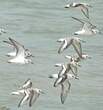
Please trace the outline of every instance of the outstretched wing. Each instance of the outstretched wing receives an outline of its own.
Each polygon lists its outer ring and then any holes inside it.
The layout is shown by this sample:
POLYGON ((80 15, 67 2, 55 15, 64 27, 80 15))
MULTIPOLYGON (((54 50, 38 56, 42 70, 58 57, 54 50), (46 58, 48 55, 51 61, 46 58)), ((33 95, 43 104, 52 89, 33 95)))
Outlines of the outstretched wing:
POLYGON ((82 21, 83 20, 75 17, 71 17, 75 20, 78 21, 83 24, 85 23, 82 21))
POLYGON ((65 39, 60 47, 58 51, 59 55, 61 53, 66 49, 72 44, 72 40, 70 39, 65 39))
POLYGON ((9 45, 13 45, 11 42, 3 40, 5 41, 2 42, 9 44, 9 45))
MULTIPOLYGON (((83 19, 75 18, 77 17, 72 17, 73 19, 82 23, 83 24, 82 28, 86 29, 84 30, 89 30, 93 28, 96 28, 96 25, 93 24, 89 21, 83 19)), ((81 10, 81 11, 85 12, 82 10, 81 10)))
POLYGON ((54 83, 54 87, 56 87, 63 82, 64 78, 61 76, 57 78, 54 83))
POLYGON ((59 71, 58 75, 59 77, 66 73, 67 69, 68 68, 64 65, 62 65, 62 69, 59 71))
POLYGON ((23 105, 23 103, 29 99, 29 96, 26 92, 23 97, 20 101, 18 105, 19 108, 21 105, 23 105))
POLYGON ((80 58, 82 57, 82 49, 81 42, 78 40, 74 39, 72 44, 75 50, 80 58))
POLYGON ((61 97, 60 95, 61 99, 61 102, 63 105, 67 97, 70 90, 71 85, 69 81, 67 80, 65 80, 61 85, 61 97))
POLYGON ((34 102, 35 104, 35 102, 39 96, 40 94, 34 91, 32 91, 30 98, 29 104, 30 108, 34 102))
POLYGON ((63 41, 63 42, 59 48, 58 52, 59 54, 63 52, 67 47, 67 41, 63 41))
POLYGON ((78 70, 77 65, 73 66, 75 65, 70 64, 70 68, 72 72, 76 77, 77 75, 78 70))
POLYGON ((81 10, 84 15, 89 19, 89 11, 87 7, 85 6, 83 6, 83 8, 81 10))
POLYGON ((16 56, 25 56, 25 50, 24 46, 19 43, 13 39, 11 38, 8 39, 12 42, 16 49, 16 56))
POLYGON ((34 91, 32 90, 31 89, 30 95, 29 106, 30 108, 32 105, 32 103, 34 95, 34 91))

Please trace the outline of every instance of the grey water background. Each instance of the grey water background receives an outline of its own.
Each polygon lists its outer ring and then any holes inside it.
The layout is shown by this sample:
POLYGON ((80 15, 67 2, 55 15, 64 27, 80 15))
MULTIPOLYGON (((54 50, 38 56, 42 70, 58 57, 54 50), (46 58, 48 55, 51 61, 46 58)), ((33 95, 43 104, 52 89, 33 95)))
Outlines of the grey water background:
MULTIPOLYGON (((57 53, 60 44, 56 43, 57 39, 73 35, 73 33, 79 29, 81 25, 77 22, 71 19, 71 16, 77 17, 85 19, 82 13, 78 10, 70 10, 63 8, 68 2, 65 0, 0 0, 0 27, 4 28, 8 33, 0 35, 0 108, 5 107, 9 108, 11 110, 42 110, 99 110, 103 110, 103 35, 83 36, 77 36, 86 41, 82 46, 83 48, 83 52, 88 53, 92 58, 85 61, 81 62, 81 68, 79 68, 79 80, 71 80, 71 90, 63 106, 60 101, 60 87, 54 89, 53 84, 54 80, 48 79, 48 76, 58 72, 58 68, 53 67, 55 63, 68 62, 64 57, 66 55, 73 55, 75 52, 72 47, 66 50, 63 54, 59 55, 57 53), (1 41, 6 40, 11 37, 24 44, 26 48, 29 48, 35 57, 31 59, 33 59, 34 64, 21 65, 9 64, 7 62, 8 58, 5 53, 12 51, 8 46, 1 41), (21 97, 15 96, 10 95, 11 92, 17 90, 20 85, 22 85, 27 78, 31 78, 33 82, 33 86, 42 89, 46 94, 41 94, 35 104, 30 108, 25 104, 20 108, 17 107, 18 102, 20 101, 21 97)), ((103 29, 103 0, 81 0, 81 2, 86 2, 94 6, 90 10, 90 20, 95 24, 101 29, 103 29)))

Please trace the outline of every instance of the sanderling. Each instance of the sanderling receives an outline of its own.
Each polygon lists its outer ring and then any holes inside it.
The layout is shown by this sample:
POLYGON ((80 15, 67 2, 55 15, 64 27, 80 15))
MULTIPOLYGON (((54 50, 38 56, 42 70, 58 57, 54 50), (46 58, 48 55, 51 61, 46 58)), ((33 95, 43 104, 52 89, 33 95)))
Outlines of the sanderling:
POLYGON ((59 77, 55 80, 54 85, 54 87, 56 87, 61 84, 67 79, 69 80, 75 78, 76 79, 80 79, 78 77, 73 74, 67 73, 65 74, 61 75, 63 76, 57 76, 59 77))
POLYGON ((76 18, 77 17, 72 17, 73 19, 79 21, 81 24, 82 22, 82 28, 78 31, 73 34, 76 35, 93 35, 98 33, 101 34, 101 33, 97 28, 97 27, 90 22, 85 20, 76 18))
POLYGON ((60 94, 61 99, 61 103, 64 104, 65 100, 66 99, 68 94, 70 90, 71 84, 69 80, 74 79, 72 78, 76 79, 80 79, 79 78, 72 74, 66 73, 68 74, 65 74, 59 77, 59 75, 57 74, 53 74, 48 78, 53 78, 57 80, 54 82, 54 87, 57 87, 59 84, 61 87, 61 96, 60 94))
MULTIPOLYGON (((13 49, 13 52, 11 52, 7 53, 7 56, 10 57, 15 57, 17 52, 16 53, 16 48, 11 41, 11 40, 8 41, 4 40, 3 42, 10 45, 13 49)), ((25 50, 25 55, 26 59, 28 57, 34 57, 30 51, 29 49, 24 48, 25 50)), ((16 40, 16 42, 17 42, 17 41, 16 40)), ((19 44, 20 44, 20 43, 19 42, 19 44)), ((24 47, 24 46, 23 45, 23 47, 24 47)))
POLYGON ((68 4, 64 7, 67 8, 73 8, 80 9, 84 15, 88 18, 89 18, 89 9, 88 8, 92 6, 86 3, 78 3, 74 2, 69 4, 68 4))
POLYGON ((24 102, 29 100, 29 107, 33 106, 32 105, 37 99, 41 93, 45 93, 41 90, 42 89, 34 88, 30 87, 32 88, 24 89, 24 95, 22 99, 20 101, 18 105, 18 107, 22 106, 24 102))
POLYGON ((35 88, 32 87, 32 83, 30 79, 29 79, 26 81, 25 82, 22 87, 18 88, 20 89, 18 90, 10 93, 13 95, 23 95, 23 97, 20 101, 18 105, 18 107, 22 106, 24 103, 24 102, 28 101, 29 105, 30 108, 32 105, 37 99, 41 93, 44 93, 41 89, 35 88))
POLYGON ((70 61, 72 58, 72 62, 74 60, 76 62, 81 62, 79 61, 86 59, 84 60, 89 59, 91 59, 91 56, 87 55, 89 54, 83 53, 81 59, 80 57, 76 55, 70 56, 71 55, 66 55, 65 58, 68 58, 70 61))
POLYGON ((20 64, 33 63, 31 59, 26 58, 25 54, 25 50, 24 46, 19 43, 13 39, 11 38, 9 38, 9 39, 15 47, 16 49, 16 56, 12 59, 8 60, 8 63, 15 63, 18 64, 16 63, 20 64))
POLYGON ((77 62, 71 61, 71 62, 63 64, 55 64, 56 67, 61 67, 61 69, 59 71, 58 75, 59 77, 70 72, 71 70, 72 74, 75 74, 73 75, 77 76, 77 69, 79 64, 77 62))
POLYGON ((82 54, 82 52, 81 41, 84 42, 86 42, 77 37, 69 37, 71 38, 67 37, 69 38, 62 38, 56 41, 58 42, 62 42, 61 46, 59 48, 58 53, 60 54, 61 53, 71 45, 72 45, 79 56, 80 58, 82 54))

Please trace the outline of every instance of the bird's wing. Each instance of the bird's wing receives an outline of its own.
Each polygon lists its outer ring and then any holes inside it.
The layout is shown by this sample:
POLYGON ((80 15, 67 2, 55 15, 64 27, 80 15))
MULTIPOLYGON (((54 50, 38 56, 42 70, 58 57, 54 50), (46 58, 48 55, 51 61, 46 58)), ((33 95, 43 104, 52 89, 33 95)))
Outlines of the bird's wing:
POLYGON ((6 41, 4 40, 3 42, 13 46, 12 42, 6 41))
POLYGON ((81 23, 82 24, 81 29, 83 28, 85 23, 83 19, 75 18, 77 17, 72 17, 73 19, 81 23))
POLYGON ((32 92, 30 97, 29 106, 31 107, 33 103, 35 103, 40 94, 34 91, 35 92, 32 92))
MULTIPOLYGON (((84 28, 85 26, 86 30, 90 28, 96 28, 97 26, 93 24, 89 21, 83 19, 75 18, 77 17, 72 17, 73 19, 78 21, 82 23, 83 24, 82 28, 84 28)), ((81 11, 83 11, 82 9, 81 11)))
POLYGON ((76 72, 76 68, 72 67, 71 63, 66 64, 68 65, 68 71, 66 72, 67 74, 70 70, 75 76, 77 75, 76 72), (74 68, 74 69, 73 70, 73 68, 74 68))
POLYGON ((63 75, 63 73, 64 75, 67 69, 64 64, 61 70, 60 70, 58 75, 59 77, 63 75))
POLYGON ((84 24, 83 20, 75 17, 71 17, 75 20, 78 21, 83 24, 84 24))
POLYGON ((54 83, 54 87, 56 87, 63 82, 64 78, 61 76, 57 78, 54 83))
POLYGON ((70 66, 72 72, 76 77, 77 75, 78 70, 77 65, 73 66, 71 63, 70 66))
POLYGON ((25 84, 29 82, 30 80, 30 78, 29 78, 23 83, 25 84))
POLYGON ((72 40, 68 39, 66 40, 64 40, 60 47, 58 51, 59 54, 69 47, 72 43, 72 40), (68 40, 68 41, 67 42, 67 40, 68 40))
MULTIPOLYGON (((80 29, 83 29, 87 31, 90 31, 91 28, 96 28, 96 26, 94 25, 89 21, 83 19, 75 18, 77 17, 72 17, 73 19, 82 23, 82 28, 80 29)), ((81 11, 83 11, 82 9, 81 11)))
POLYGON ((84 15, 89 19, 89 11, 87 7, 86 6, 82 6, 83 8, 81 10, 84 15))
POLYGON ((67 80, 65 80, 61 85, 61 97, 60 95, 61 99, 61 102, 63 105, 67 97, 70 90, 71 85, 69 81, 67 80))
POLYGON ((67 46, 67 42, 65 41, 63 41, 63 42, 59 48, 58 52, 59 54, 65 50, 67 46))
POLYGON ((18 105, 19 108, 21 105, 23 105, 23 103, 29 99, 29 96, 26 92, 23 97, 20 101, 18 105))
POLYGON ((32 90, 30 94, 29 106, 30 108, 32 105, 32 103, 34 95, 34 91, 32 90))
POLYGON ((23 89, 10 93, 13 95, 18 95, 26 93, 25 92, 25 90, 23 89))
POLYGON ((19 55, 24 56, 25 56, 25 50, 24 46, 19 43, 13 39, 11 38, 9 38, 9 39, 15 47, 16 49, 16 56, 21 56, 19 55))
POLYGON ((81 42, 74 39, 72 44, 75 50, 81 59, 82 55, 82 49, 81 42))

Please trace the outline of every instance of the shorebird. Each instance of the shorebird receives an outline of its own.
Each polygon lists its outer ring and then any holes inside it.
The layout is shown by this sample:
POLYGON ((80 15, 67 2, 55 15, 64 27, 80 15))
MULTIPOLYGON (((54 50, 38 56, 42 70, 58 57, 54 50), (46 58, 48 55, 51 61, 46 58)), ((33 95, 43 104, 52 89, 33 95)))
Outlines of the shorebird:
POLYGON ((68 4, 64 7, 67 8, 71 8, 80 9, 85 16, 89 19, 89 7, 93 7, 92 6, 86 3, 78 3, 74 2, 69 4, 68 4))
POLYGON ((54 83, 54 87, 58 87, 57 86, 62 84, 65 80, 69 80, 74 78, 75 79, 80 79, 78 77, 73 74, 72 74, 66 73, 68 74, 64 74, 61 76, 58 75, 58 79, 57 77, 54 83))
POLYGON ((27 88, 29 89, 24 89, 24 95, 22 99, 20 101, 18 105, 18 107, 22 106, 25 101, 29 101, 29 107, 33 106, 32 105, 37 99, 41 93, 45 93, 41 91, 43 90, 36 88, 27 88))
MULTIPOLYGON (((13 49, 13 52, 7 53, 7 56, 10 57, 15 57, 16 55, 16 49, 12 42, 10 41, 12 40, 6 41, 4 40, 3 42, 7 44, 9 44, 9 47, 10 45, 13 49)), ((25 50, 25 54, 26 58, 29 57, 34 57, 30 51, 29 49, 24 48, 25 50)), ((16 42, 17 42, 17 41, 16 40, 16 42)), ((19 42, 19 44, 20 44, 20 43, 19 42)), ((24 46, 23 45, 23 47, 24 47, 24 46)))
POLYGON ((23 105, 24 102, 29 100, 30 98, 30 91, 28 89, 24 89, 24 96, 23 97, 20 101, 18 105, 19 108, 21 105, 23 105))
POLYGON ((89 54, 84 54, 83 52, 81 59, 80 57, 76 55, 70 56, 71 55, 66 55, 65 58, 69 58, 68 59, 73 61, 74 60, 76 62, 80 62, 82 60, 91 59, 91 56, 87 55, 89 54))
POLYGON ((75 17, 72 17, 73 19, 80 22, 81 24, 82 22, 82 28, 78 31, 73 34, 76 35, 93 35, 98 33, 101 34, 101 32, 99 31, 95 25, 93 25, 90 21, 82 20, 84 19, 79 19, 75 17))
POLYGON ((8 60, 8 63, 13 63, 20 64, 33 63, 31 59, 25 58, 28 56, 25 56, 25 50, 24 46, 19 43, 13 39, 11 38, 9 38, 9 39, 15 47, 16 49, 16 56, 12 59, 8 60))
POLYGON ((23 95, 23 96, 18 105, 18 107, 22 106, 24 103, 24 102, 28 101, 29 105, 30 108, 32 105, 37 99, 41 93, 45 94, 44 93, 41 89, 35 88, 32 87, 32 83, 29 77, 25 82, 22 87, 18 88, 20 89, 18 90, 10 93, 13 95, 23 95))
POLYGON ((61 92, 60 96, 61 100, 61 102, 63 105, 67 97, 69 92, 70 92, 71 82, 70 84, 69 80, 65 80, 61 85, 61 92))
POLYGON ((25 101, 29 101, 29 107, 33 106, 32 105, 37 99, 41 93, 44 94, 44 93, 41 89, 35 88, 34 88, 30 87, 32 88, 22 89, 21 89, 11 93, 13 95, 23 95, 23 97, 20 101, 18 105, 19 108, 22 104, 23 106, 23 104, 25 101))
POLYGON ((75 74, 73 75, 77 76, 77 69, 79 65, 77 62, 75 62, 71 61, 71 62, 63 64, 55 64, 55 67, 61 67, 61 69, 59 71, 58 75, 59 77, 70 72, 71 70, 72 74, 75 74))
POLYGON ((61 53, 71 45, 72 45, 79 56, 80 58, 82 54, 82 51, 81 42, 86 42, 77 37, 69 37, 67 38, 61 38, 58 40, 56 41, 61 43, 62 41, 62 43, 58 51, 59 55, 61 53))
POLYGON ((69 80, 74 78, 75 79, 79 79, 79 78, 72 74, 68 74, 70 73, 63 75, 59 77, 59 75, 57 74, 53 74, 48 78, 53 78, 57 80, 54 82, 54 87, 57 87, 59 84, 61 87, 61 92, 60 99, 61 97, 61 102, 63 105, 65 101, 70 90, 71 84, 69 80))
POLYGON ((29 103, 30 108, 34 102, 35 104, 35 102, 40 95, 40 94, 44 94, 44 93, 41 89, 35 88, 31 90, 30 100, 29 103), (35 96, 34 98, 33 100, 33 96, 35 96))

